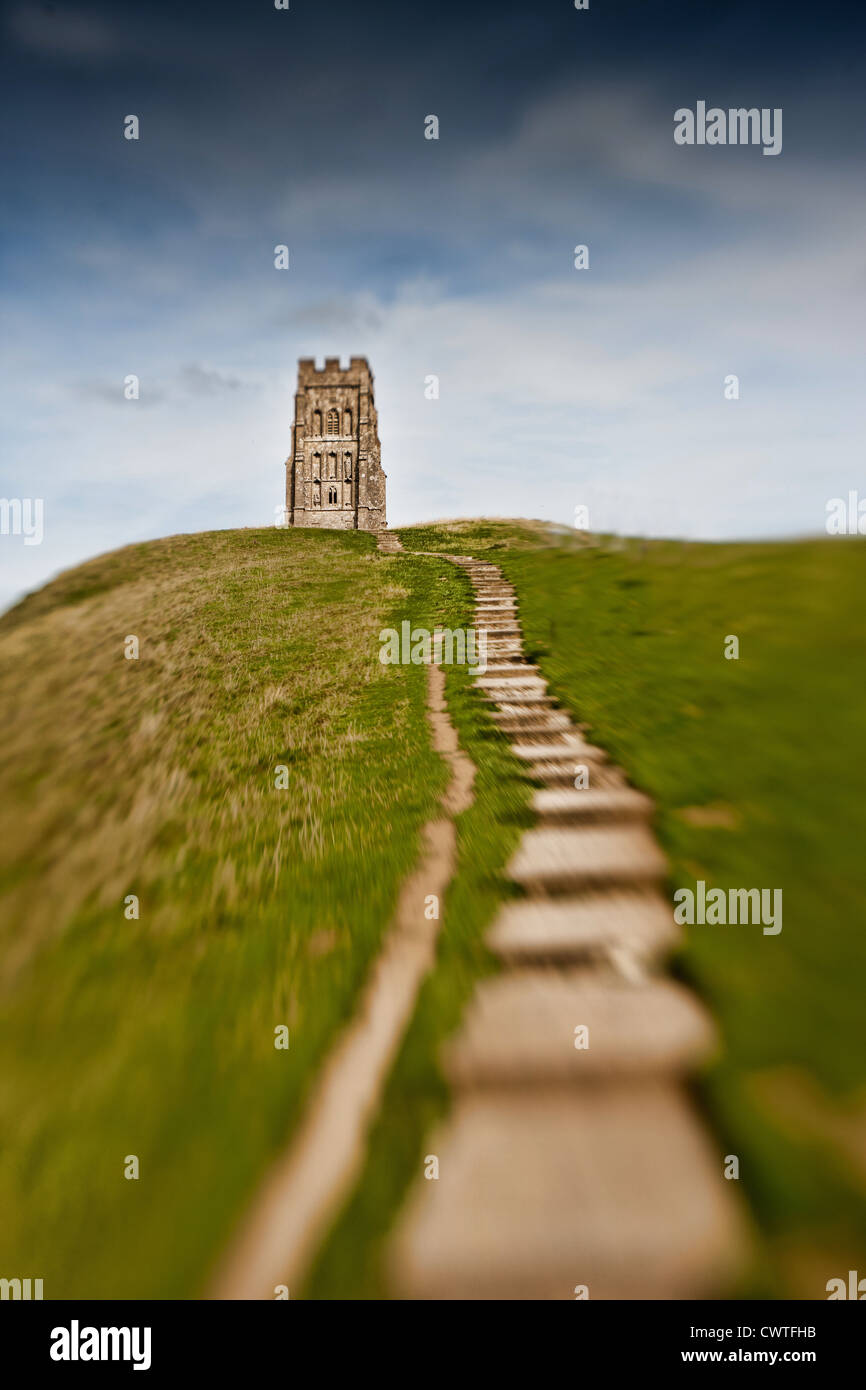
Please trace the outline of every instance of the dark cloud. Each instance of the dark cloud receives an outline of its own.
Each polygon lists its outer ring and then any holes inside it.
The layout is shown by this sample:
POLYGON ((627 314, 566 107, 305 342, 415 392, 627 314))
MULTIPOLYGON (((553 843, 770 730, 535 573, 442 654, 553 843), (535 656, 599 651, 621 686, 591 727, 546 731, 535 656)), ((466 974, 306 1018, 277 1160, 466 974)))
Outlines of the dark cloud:
POLYGON ((95 12, 49 3, 18 3, 9 10, 6 21, 7 35, 25 50, 41 55, 76 61, 85 60, 103 62, 115 57, 120 48, 115 32, 107 20, 95 12))

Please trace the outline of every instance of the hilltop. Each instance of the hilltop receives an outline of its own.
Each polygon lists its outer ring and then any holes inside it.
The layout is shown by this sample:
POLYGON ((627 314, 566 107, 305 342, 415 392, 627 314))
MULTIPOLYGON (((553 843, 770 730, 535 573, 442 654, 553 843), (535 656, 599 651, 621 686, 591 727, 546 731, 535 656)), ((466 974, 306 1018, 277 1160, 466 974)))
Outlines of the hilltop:
MULTIPOLYGON (((0 1095, 0 1124, 8 1137, 0 1163, 4 1267, 41 1271, 48 1296, 194 1297, 271 1158, 283 1147, 315 1073, 355 1000, 445 780, 424 720, 424 670, 379 662, 379 632, 406 619, 429 629, 472 621, 466 580, 435 552, 488 554, 517 591, 526 645, 561 702, 658 805, 657 832, 671 864, 671 884, 784 888, 784 931, 773 939, 738 928, 694 928, 679 966, 705 997, 718 1019, 724 1050, 702 1086, 702 1103, 723 1144, 742 1157, 743 1182, 766 1238, 756 1288, 802 1294, 830 1261, 853 1267, 866 1249, 859 1019, 850 983, 863 977, 857 814, 864 749, 859 690, 865 673, 860 606, 866 548, 857 540, 709 546, 585 536, 533 522, 472 520, 400 529, 404 554, 378 553, 374 537, 352 532, 266 529, 173 537, 112 552, 66 573, 0 618, 0 704, 6 735, 0 760, 0 891, 4 915, 0 1039, 16 1059, 0 1095), (290 1053, 274 1052, 275 1019, 290 1028, 290 1053), (146 1182, 122 1179, 127 1154, 137 1154, 146 1182), (724 659, 727 635, 739 635, 739 660, 724 659)), ((377 1256, 431 1122, 447 1102, 434 1057, 476 978, 491 966, 478 942, 503 890, 497 875, 525 820, 525 786, 464 676, 448 672, 448 698, 459 733, 479 769, 476 806, 459 824, 460 871, 452 889, 458 935, 446 926, 437 967, 422 995, 371 1143, 368 1173, 319 1260, 310 1288, 322 1297, 384 1288, 377 1256)))

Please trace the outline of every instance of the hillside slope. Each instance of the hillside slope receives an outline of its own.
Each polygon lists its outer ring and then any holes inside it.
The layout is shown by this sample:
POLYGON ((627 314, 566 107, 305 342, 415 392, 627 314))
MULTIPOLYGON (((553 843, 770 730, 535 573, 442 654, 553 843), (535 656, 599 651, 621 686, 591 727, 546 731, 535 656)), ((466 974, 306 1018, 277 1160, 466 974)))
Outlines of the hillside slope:
MULTIPOLYGON (((46 1297, 195 1297, 272 1157, 284 1149, 319 1065, 353 1007, 446 776, 424 721, 424 667, 379 664, 381 627, 465 625, 472 610, 465 580, 450 564, 412 551, 488 554, 516 586, 526 646, 562 703, 658 805, 656 830, 671 862, 670 886, 781 887, 785 927, 769 937, 755 927, 692 926, 679 967, 703 993, 720 1024, 722 1050, 701 1091, 722 1150, 739 1156, 742 1182, 764 1234, 746 1293, 823 1298, 826 1281, 866 1262, 865 1088, 860 999, 866 979, 860 813, 864 737, 860 691, 866 671, 861 610, 866 546, 857 541, 712 546, 586 538, 536 522, 465 522, 401 530, 408 554, 382 555, 369 535, 266 530, 177 537, 108 554, 63 576, 0 619, 0 708, 7 735, 0 753, 0 1050, 9 1061, 0 1084, 0 1262, 7 1271, 44 1277, 46 1297), (724 659, 727 635, 740 636, 739 661, 724 659), (290 1028, 290 1050, 274 1049, 277 1026, 290 1028), (139 1159, 139 1180, 124 1179, 128 1156, 139 1159), (138 637, 138 660, 124 658, 128 637, 138 637), (137 919, 123 907, 132 893, 141 903, 137 919)), ((365 1170, 323 1249, 306 1291, 311 1297, 387 1297, 382 1247, 449 1099, 435 1059, 480 976, 494 967, 481 941, 504 890, 500 872, 526 824, 529 786, 462 667, 447 671, 448 708, 477 769, 475 806, 458 821, 459 870, 446 897, 440 946, 371 1133, 365 1170)))
POLYGON ((862 597, 866 575, 866 543, 856 540, 711 545, 586 537, 534 523, 465 521, 400 530, 406 549, 466 552, 493 559, 516 588, 527 649, 561 702, 658 806, 656 830, 671 862, 669 888, 781 888, 784 916, 780 933, 764 935, 760 925, 691 925, 680 967, 700 988, 720 1023, 723 1050, 702 1091, 725 1151, 740 1157, 740 1178, 767 1236, 753 1288, 783 1296, 823 1298, 827 1280, 866 1266, 866 1054, 861 1003, 866 981, 866 887, 862 849, 862 772, 866 759, 862 696, 866 673, 862 597), (727 636, 739 636, 739 660, 724 658, 727 636))
POLYGON ((406 617, 428 626, 455 617, 461 584, 446 565, 416 557, 381 556, 368 535, 260 530, 181 536, 108 554, 64 575, 0 619, 0 714, 6 734, 0 753, 0 1045, 6 1059, 0 1096, 1 1267, 43 1277, 46 1297, 181 1297, 195 1294, 268 1161, 285 1142, 312 1075, 339 1025, 348 1015, 445 777, 424 720, 424 668, 379 664, 379 630, 406 617), (289 1027, 289 1051, 274 1048, 279 1025, 289 1027), (123 1176, 131 1154, 140 1162, 137 1181, 123 1176), (125 659, 130 636, 138 638, 139 658, 125 659))

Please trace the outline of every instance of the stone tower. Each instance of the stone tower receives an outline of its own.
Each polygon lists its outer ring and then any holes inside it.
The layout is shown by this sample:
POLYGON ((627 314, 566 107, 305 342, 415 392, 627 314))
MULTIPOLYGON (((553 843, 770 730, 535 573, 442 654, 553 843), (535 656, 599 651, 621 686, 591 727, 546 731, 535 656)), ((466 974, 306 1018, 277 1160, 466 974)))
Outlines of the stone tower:
POLYGON ((351 357, 348 369, 341 369, 339 358, 326 358, 324 368, 317 368, 313 359, 299 359, 291 456, 286 462, 286 513, 288 525, 378 531, 386 529, 385 475, 380 465, 380 447, 373 391, 373 376, 365 357, 351 357))

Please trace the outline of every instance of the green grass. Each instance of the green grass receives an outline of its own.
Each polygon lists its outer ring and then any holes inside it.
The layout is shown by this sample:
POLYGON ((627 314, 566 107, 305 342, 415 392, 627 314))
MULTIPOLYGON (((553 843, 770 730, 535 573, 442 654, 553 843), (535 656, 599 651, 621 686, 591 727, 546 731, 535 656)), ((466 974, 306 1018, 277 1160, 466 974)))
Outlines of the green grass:
MULTIPOLYGON (((428 1140, 448 1112, 450 1096, 438 1062, 440 1046, 456 1028, 478 980, 498 968, 482 937, 502 899, 514 891, 501 874, 524 829, 533 823, 528 806, 531 788, 505 738, 495 729, 467 668, 446 667, 446 702, 461 745, 476 766, 473 805, 457 819, 457 870, 445 898, 435 966, 422 986, 413 1019, 390 1075, 381 1108, 371 1131, 364 1170, 324 1246, 301 1296, 320 1299, 375 1299, 392 1297, 387 1268, 387 1240, 405 1198, 422 1175, 428 1140)), ((474 607, 468 578, 453 566, 442 563, 454 596, 444 625, 453 628, 471 626, 474 607)))
MULTIPOLYGON (((284 1149, 318 1067, 353 1006, 447 776, 427 737, 423 667, 379 664, 380 628, 470 622, 469 581, 446 562, 413 554, 381 556, 366 535, 266 530, 176 537, 101 557, 59 579, 0 619, 0 706, 6 734, 0 756, 0 1207, 3 1274, 44 1278, 46 1297, 195 1297, 272 1158, 284 1149), (273 1049, 277 1024, 290 1025, 291 1050, 273 1049), (124 1158, 139 1155, 141 1179, 123 1180, 124 1158), (140 637, 140 660, 123 660, 124 637, 140 637), (127 893, 141 898, 140 920, 123 917, 127 893), (276 765, 289 768, 289 788, 274 788, 276 765)), ((866 742, 860 710, 866 663, 860 607, 866 550, 858 541, 716 546, 588 540, 532 522, 469 522, 402 531, 406 547, 491 556, 517 587, 527 643, 561 700, 658 805, 656 830, 671 862, 670 886, 782 887, 785 928, 774 938, 753 927, 691 927, 677 967, 711 1003, 724 1044, 699 1092, 722 1153, 736 1153, 761 1237, 746 1292, 823 1298, 826 1279, 866 1265, 866 1093, 860 1004, 865 976, 860 788, 866 742), (740 661, 724 660, 724 638, 740 637, 740 661)), ((474 805, 458 819, 458 871, 445 899, 440 945, 372 1129, 364 1172, 323 1247, 303 1293, 316 1298, 388 1296, 386 1241, 450 1100, 436 1058, 481 977, 495 967, 482 936, 505 892, 501 871, 528 820, 528 785, 463 669, 447 671, 448 708, 477 771, 474 805)))
POLYGON ((658 806, 657 832, 671 862, 670 887, 693 887, 699 877, 714 887, 782 887, 785 919, 780 936, 764 936, 758 926, 692 927, 678 967, 708 999, 722 1029, 723 1051, 701 1085, 723 1152, 736 1153, 762 1237, 748 1291, 823 1298, 826 1280, 850 1268, 866 1269, 866 1098, 862 1006, 866 969, 862 835, 862 771, 866 758, 862 697, 866 673, 862 597, 866 575, 866 546, 855 541, 720 545, 593 541, 526 523, 486 522, 402 530, 406 547, 480 554, 488 550, 517 588, 529 655, 537 658, 555 693, 658 806), (740 637, 739 661, 723 658, 726 635, 740 637))
POLYGON ((436 560, 379 555, 368 535, 265 530, 178 537, 102 557, 62 577, 0 620, 0 904, 2 908, 0 1131, 0 1267, 5 1275, 42 1277, 47 1297, 195 1297, 272 1157, 283 1150, 317 1067, 352 1006, 418 850, 420 827, 435 811, 447 771, 428 741, 423 667, 380 665, 378 632, 405 617, 431 628, 452 602, 455 581, 436 560), (274 1028, 289 1025, 291 1049, 275 1050, 274 1028), (123 659, 127 635, 140 638, 140 660, 123 659), (123 916, 128 893, 140 898, 140 920, 123 916), (130 1153, 141 1162, 138 1182, 122 1176, 130 1153), (275 788, 276 765, 288 767, 288 789, 275 788))

